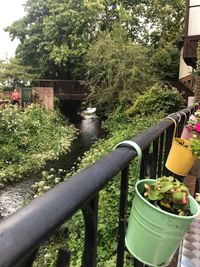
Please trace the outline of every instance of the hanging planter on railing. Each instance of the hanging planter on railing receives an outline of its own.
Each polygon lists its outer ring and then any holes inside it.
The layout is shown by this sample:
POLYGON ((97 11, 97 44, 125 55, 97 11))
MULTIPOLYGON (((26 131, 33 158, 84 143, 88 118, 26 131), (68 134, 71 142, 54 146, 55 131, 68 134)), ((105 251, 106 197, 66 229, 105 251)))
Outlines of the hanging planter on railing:
MULTIPOLYGON (((199 120, 199 116, 191 115, 190 115, 189 119, 185 125, 183 131, 181 135, 181 138, 188 140, 192 138, 193 138, 193 136, 198 134, 198 131, 200 131, 200 129, 198 129, 200 126, 199 120)), ((194 113, 197 114, 198 114, 198 110, 194 113)), ((185 113, 185 118, 187 118, 186 114, 185 113)))
POLYGON ((189 144, 190 144, 188 140, 181 138, 177 138, 175 137, 176 129, 176 122, 173 118, 169 117, 166 118, 173 120, 171 121, 173 121, 175 125, 173 139, 171 148, 165 165, 167 169, 176 174, 182 176, 186 176, 194 164, 196 159, 193 154, 189 144))
MULTIPOLYGON (((197 202, 189 195, 188 190, 185 185, 176 180, 172 177, 164 177, 156 180, 146 179, 137 181, 135 185, 135 197, 133 201, 130 217, 129 218, 125 241, 126 246, 131 254, 140 261, 150 266, 166 266, 170 263, 186 232, 193 219, 199 215, 199 207, 197 202)), ((125 141, 118 144, 116 147, 121 146, 128 146, 134 148, 138 154, 138 162, 136 176, 139 177, 139 170, 142 154, 140 147, 135 143, 131 141, 125 141)))
POLYGON ((191 196, 187 196, 189 201, 189 210, 190 216, 180 216, 161 209, 159 206, 154 206, 143 196, 145 184, 151 186, 156 183, 157 180, 145 179, 137 182, 135 188, 136 194, 133 203, 130 217, 129 218, 128 227, 126 235, 126 245, 131 254, 140 261, 151 266, 168 266, 179 246, 189 226, 195 217, 197 217, 199 213, 199 208, 197 202, 191 196))

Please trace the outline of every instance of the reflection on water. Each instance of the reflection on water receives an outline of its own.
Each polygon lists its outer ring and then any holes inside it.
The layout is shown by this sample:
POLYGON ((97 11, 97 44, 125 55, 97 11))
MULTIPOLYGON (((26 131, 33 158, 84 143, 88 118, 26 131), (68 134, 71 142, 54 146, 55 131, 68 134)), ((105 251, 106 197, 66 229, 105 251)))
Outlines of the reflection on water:
POLYGON ((96 139, 102 135, 101 124, 100 120, 99 119, 96 115, 85 115, 84 119, 82 120, 78 126, 78 127, 80 130, 80 137, 79 143, 82 144, 82 149, 85 150, 89 149, 91 145, 96 139))
POLYGON ((60 158, 58 161, 51 162, 50 165, 47 165, 47 168, 53 168, 57 169, 61 168, 67 170, 69 170, 72 166, 76 166, 78 162, 78 158, 83 156, 84 152, 88 150, 94 142, 104 134, 103 130, 101 128, 101 121, 98 116, 94 115, 85 115, 84 118, 77 120, 73 121, 73 123, 80 132, 78 138, 73 142, 69 153, 62 156, 60 158))
MULTIPOLYGON (((87 151, 94 142, 97 139, 102 136, 103 132, 101 128, 101 122, 99 118, 95 115, 85 115, 84 118, 77 120, 73 122, 74 124, 80 131, 79 137, 73 142, 71 148, 71 152, 60 157, 60 159, 47 164, 46 169, 47 170, 51 168, 59 169, 60 168, 67 170, 78 163, 77 159, 83 155, 85 151, 87 151)), ((39 177, 31 178, 8 186, 4 189, 1 190, 0 197, 0 214, 3 216, 7 216, 11 214, 17 210, 22 204, 25 200, 29 198, 31 191, 31 186, 39 177)))

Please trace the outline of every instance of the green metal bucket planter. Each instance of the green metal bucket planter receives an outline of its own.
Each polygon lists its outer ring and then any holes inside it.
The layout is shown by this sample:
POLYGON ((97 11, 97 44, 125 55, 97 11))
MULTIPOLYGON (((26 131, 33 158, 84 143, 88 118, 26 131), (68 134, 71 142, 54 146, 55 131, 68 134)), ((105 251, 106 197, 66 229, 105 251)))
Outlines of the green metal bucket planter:
MULTIPOLYGON (((127 248, 132 255, 140 261, 150 266, 167 266, 172 259, 193 219, 199 215, 199 206, 195 199, 191 196, 189 197, 191 216, 181 216, 169 213, 153 205, 142 196, 144 189, 144 184, 153 184, 157 180, 149 179, 136 181, 135 188, 135 195, 132 206, 131 212, 128 223, 128 226, 125 239, 125 243, 127 248)), ((127 140, 118 144, 115 148, 122 146, 132 147, 138 153, 138 162, 136 172, 137 177, 139 177, 139 169, 142 157, 142 152, 137 143, 127 140)))
POLYGON ((181 242, 183 237, 194 218, 198 216, 199 212, 199 208, 197 203, 190 195, 189 197, 191 213, 194 215, 190 216, 180 216, 168 213, 156 207, 147 201, 141 194, 143 190, 145 183, 150 184, 154 183, 156 180, 146 179, 145 180, 141 180, 136 183, 135 190, 136 194, 133 203, 131 213, 129 218, 128 227, 125 240, 126 246, 132 255, 140 261, 148 265, 153 266, 167 266, 172 259, 181 242))

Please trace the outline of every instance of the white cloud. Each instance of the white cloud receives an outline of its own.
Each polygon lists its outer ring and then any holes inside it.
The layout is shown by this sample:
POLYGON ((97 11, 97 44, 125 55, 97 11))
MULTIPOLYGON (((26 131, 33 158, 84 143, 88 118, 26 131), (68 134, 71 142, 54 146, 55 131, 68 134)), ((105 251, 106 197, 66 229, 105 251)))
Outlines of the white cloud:
POLYGON ((0 59, 4 58, 9 57, 7 58, 14 56, 16 47, 17 47, 18 41, 16 40, 12 42, 9 36, 9 33, 5 32, 4 33, 4 28, 8 26, 13 22, 24 16, 24 9, 23 4, 24 4, 26 0, 1 0, 0 5, 0 59))

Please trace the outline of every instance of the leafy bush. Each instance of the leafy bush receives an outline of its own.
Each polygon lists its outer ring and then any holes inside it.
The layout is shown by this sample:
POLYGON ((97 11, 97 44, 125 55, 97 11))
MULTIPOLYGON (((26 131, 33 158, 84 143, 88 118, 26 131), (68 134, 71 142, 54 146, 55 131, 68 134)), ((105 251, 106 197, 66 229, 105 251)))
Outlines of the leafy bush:
POLYGON ((61 100, 57 97, 54 97, 54 107, 55 109, 59 109, 61 104, 60 101, 61 100))
POLYGON ((165 86, 161 86, 160 84, 155 84, 147 91, 142 95, 138 96, 132 107, 131 107, 127 110, 127 114, 131 116, 135 115, 136 114, 142 114, 146 115, 161 111, 165 113, 166 114, 172 113, 182 108, 184 104, 184 100, 183 98, 175 88, 171 89, 165 86))
POLYGON ((198 42, 197 51, 197 60, 196 73, 195 73, 198 77, 200 74, 200 41, 198 42))
POLYGON ((124 106, 130 103, 137 93, 143 91, 145 87, 151 85, 155 80, 154 74, 147 58, 148 49, 140 44, 130 40, 126 31, 121 27, 116 26, 112 32, 103 32, 96 42, 90 46, 89 50, 86 57, 87 71, 88 69, 86 83, 90 91, 88 98, 88 102, 96 107, 99 114, 107 115, 115 109, 120 104, 124 106))
POLYGON ((69 148, 72 141, 76 135, 76 131, 74 126, 71 126, 63 119, 58 111, 51 111, 46 109, 42 106, 32 104, 23 111, 16 106, 9 106, 4 109, 0 109, 0 181, 1 185, 9 181, 17 180, 28 174, 36 171, 43 166, 44 166, 47 160, 52 160, 58 158, 60 154, 65 153, 69 148))
POLYGON ((192 151, 194 155, 195 156, 199 158, 200 160, 200 139, 198 138, 192 138, 194 139, 190 139, 190 144, 192 151))

